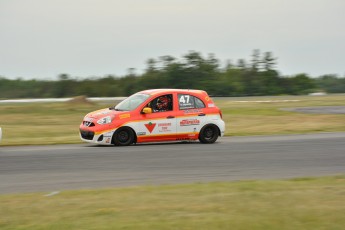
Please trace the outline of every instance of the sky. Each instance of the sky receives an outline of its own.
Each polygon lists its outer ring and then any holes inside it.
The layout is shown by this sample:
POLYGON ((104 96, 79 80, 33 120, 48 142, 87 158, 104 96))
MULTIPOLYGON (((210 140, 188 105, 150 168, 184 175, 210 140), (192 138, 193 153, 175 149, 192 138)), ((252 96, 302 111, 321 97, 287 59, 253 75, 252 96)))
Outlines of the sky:
POLYGON ((0 0, 0 76, 10 79, 56 79, 59 74, 66 73, 74 77, 85 78, 94 76, 101 77, 108 75, 123 76, 128 73, 128 68, 135 68, 140 75, 145 69, 147 59, 168 55, 179 58, 191 51, 197 51, 205 56, 212 54, 224 63, 229 60, 235 63, 242 58, 250 61, 253 49, 258 49, 262 52, 272 52, 278 63, 276 69, 283 75, 292 75, 306 73, 313 77, 328 74, 337 74, 345 77, 345 0, 120 0, 0 0))

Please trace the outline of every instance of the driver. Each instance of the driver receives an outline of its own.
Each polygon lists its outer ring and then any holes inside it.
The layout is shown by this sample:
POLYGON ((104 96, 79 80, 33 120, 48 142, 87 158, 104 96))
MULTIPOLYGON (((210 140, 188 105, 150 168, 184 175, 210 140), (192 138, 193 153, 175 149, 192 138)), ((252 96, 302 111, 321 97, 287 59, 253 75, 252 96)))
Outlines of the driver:
POLYGON ((162 96, 158 98, 156 103, 155 110, 153 111, 158 112, 166 111, 170 110, 169 107, 170 109, 171 102, 170 98, 167 96, 162 96))

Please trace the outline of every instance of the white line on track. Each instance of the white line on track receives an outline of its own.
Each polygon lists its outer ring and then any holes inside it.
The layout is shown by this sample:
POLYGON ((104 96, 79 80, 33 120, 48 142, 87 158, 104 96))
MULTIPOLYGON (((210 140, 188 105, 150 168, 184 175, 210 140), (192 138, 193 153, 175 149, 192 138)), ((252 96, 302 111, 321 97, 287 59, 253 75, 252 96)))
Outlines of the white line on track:
POLYGON ((47 197, 54 196, 60 193, 60 191, 56 191, 52 192, 43 196, 47 197))
POLYGON ((289 102, 298 102, 301 100, 263 100, 259 101, 234 101, 232 102, 239 103, 274 103, 289 102))

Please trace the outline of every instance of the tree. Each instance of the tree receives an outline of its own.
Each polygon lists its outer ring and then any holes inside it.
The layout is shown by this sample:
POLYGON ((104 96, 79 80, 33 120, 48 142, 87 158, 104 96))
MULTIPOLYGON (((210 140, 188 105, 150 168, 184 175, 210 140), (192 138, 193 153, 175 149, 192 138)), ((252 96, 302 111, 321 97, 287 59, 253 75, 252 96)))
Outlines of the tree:
POLYGON ((264 55, 262 62, 264 66, 264 70, 267 71, 273 70, 276 63, 276 58, 274 58, 272 53, 270 52, 265 52, 264 55))
POLYGON ((292 94, 304 94, 308 93, 313 89, 315 88, 315 85, 313 80, 306 74, 302 73, 303 74, 299 74, 291 78, 292 84, 292 94))
POLYGON ((258 72, 260 69, 261 60, 260 59, 260 50, 258 49, 254 49, 253 51, 251 63, 251 68, 253 72, 258 72))
POLYGON ((54 94, 58 97, 76 96, 75 86, 75 82, 73 79, 72 80, 68 74, 60 74, 58 77, 59 81, 57 81, 56 86, 55 88, 54 86, 54 94))
POLYGON ((247 65, 245 60, 243 59, 238 59, 237 66, 238 68, 243 70, 247 69, 247 65))
POLYGON ((156 71, 156 60, 152 58, 151 58, 147 60, 147 63, 146 61, 147 67, 146 72, 152 73, 156 71))
POLYGON ((345 77, 341 78, 338 78, 338 76, 333 74, 328 74, 330 75, 324 75, 320 77, 315 80, 316 84, 317 85, 319 89, 323 90, 329 93, 345 93, 345 77))
POLYGON ((169 65, 173 64, 173 63, 176 59, 172 56, 167 55, 159 57, 160 62, 162 63, 162 67, 163 69, 168 67, 169 65))
POLYGON ((10 80, 0 77, 0 98, 57 97, 70 97, 79 95, 94 96, 127 96, 140 90, 154 88, 189 88, 202 89, 208 91, 210 95, 234 96, 296 94, 305 94, 314 91, 315 89, 322 90, 332 93, 345 93, 345 78, 340 78, 335 75, 325 75, 315 79, 305 74, 300 74, 290 77, 282 77, 276 69, 275 71, 276 59, 271 52, 266 52, 261 55, 260 49, 253 50, 251 61, 248 62, 244 59, 239 59, 235 67, 229 60, 225 68, 220 68, 220 61, 216 58, 214 54, 208 54, 205 58, 200 52, 190 51, 178 59, 172 56, 166 55, 155 59, 151 58, 146 61, 147 67, 144 73, 140 74, 135 73, 135 68, 130 68, 125 76, 118 78, 110 75, 105 77, 97 77, 82 79, 73 78, 66 74, 60 74, 57 81, 27 80, 20 79, 10 80))

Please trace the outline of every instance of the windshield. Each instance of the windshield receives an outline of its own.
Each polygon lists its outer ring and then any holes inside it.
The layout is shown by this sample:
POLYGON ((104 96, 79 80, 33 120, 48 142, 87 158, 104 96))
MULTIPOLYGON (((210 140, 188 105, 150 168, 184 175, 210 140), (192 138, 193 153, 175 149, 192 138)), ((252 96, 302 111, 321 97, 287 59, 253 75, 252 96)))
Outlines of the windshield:
POLYGON ((121 102, 119 104, 115 106, 115 110, 122 111, 130 111, 135 109, 141 104, 148 98, 151 96, 147 94, 135 94, 127 98, 121 102))

